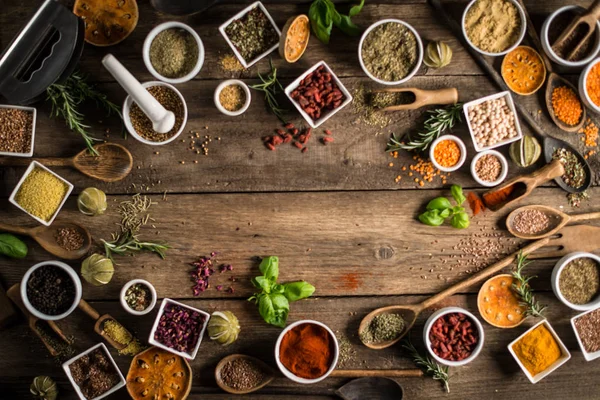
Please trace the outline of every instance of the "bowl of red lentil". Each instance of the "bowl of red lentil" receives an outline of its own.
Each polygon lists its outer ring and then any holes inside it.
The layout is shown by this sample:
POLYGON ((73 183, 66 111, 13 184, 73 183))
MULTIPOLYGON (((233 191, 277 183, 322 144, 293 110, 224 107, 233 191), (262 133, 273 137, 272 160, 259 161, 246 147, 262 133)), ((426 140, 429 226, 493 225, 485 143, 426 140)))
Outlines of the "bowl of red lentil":
POLYGON ((584 357, 587 361, 591 361, 600 357, 600 307, 587 311, 576 316, 571 319, 571 324, 584 357))
POLYGON ((597 58, 589 64, 582 72, 579 79, 578 87, 581 98, 585 105, 600 115, 600 58, 597 58))
POLYGON ((552 272, 551 279, 553 292, 560 301, 567 306, 575 310, 582 311, 586 311, 600 306, 600 257, 594 254, 585 252, 575 252, 566 255, 557 262, 552 272))
POLYGON ((230 116, 238 116, 245 112, 249 107, 251 100, 251 92, 248 86, 243 81, 235 79, 230 79, 220 83, 215 90, 214 95, 214 102, 218 110, 224 114, 230 116))
POLYGON ((36 108, 10 105, 0 105, 0 135, 2 139, 0 142, 0 156, 29 157, 33 157, 36 118, 36 108))
POLYGON ((430 147, 430 158, 434 166, 439 170, 443 172, 450 172, 458 170, 464 163, 466 159, 467 153, 466 147, 463 141, 459 138, 453 135, 443 135, 434 141, 430 147))
POLYGON ((499 185, 506 178, 508 171, 508 163, 505 157, 497 151, 493 150, 489 150, 478 153, 473 159, 470 166, 473 179, 482 186, 491 187, 499 185))

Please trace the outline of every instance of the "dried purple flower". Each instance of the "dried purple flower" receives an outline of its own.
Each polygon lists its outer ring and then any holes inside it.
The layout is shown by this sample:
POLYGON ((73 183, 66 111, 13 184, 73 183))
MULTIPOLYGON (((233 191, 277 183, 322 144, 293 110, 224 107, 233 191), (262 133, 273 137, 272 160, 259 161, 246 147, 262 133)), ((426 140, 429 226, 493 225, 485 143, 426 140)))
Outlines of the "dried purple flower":
POLYGON ((228 293, 234 293, 234 289, 231 285, 227 290, 228 293))
MULTIPOLYGON (((214 257, 219 253, 211 251, 210 256, 203 256, 197 261, 190 264, 195 268, 191 274, 191 278, 194 283, 192 290, 194 296, 198 296, 210 287, 209 278, 214 272, 215 261, 214 257)), ((224 264, 219 267, 220 274, 221 273, 234 270, 231 264, 224 264)), ((217 290, 222 290, 222 285, 217 286, 217 290)), ((231 280, 235 282, 235 279, 231 280)))
POLYGON ((216 288, 217 291, 221 291, 223 288, 223 286, 221 285, 217 285, 216 288))
POLYGON ((167 304, 161 316, 156 330, 154 335, 154 339, 166 346, 181 352, 191 354, 199 340, 201 331, 206 318, 204 315, 194 310, 174 304, 167 304))

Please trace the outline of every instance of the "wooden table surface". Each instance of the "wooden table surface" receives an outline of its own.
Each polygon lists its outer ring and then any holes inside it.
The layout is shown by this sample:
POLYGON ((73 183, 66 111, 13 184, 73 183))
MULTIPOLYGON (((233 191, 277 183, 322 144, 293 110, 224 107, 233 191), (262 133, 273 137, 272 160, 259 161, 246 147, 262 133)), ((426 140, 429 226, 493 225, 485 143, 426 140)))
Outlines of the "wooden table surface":
MULTIPOLYGON (((239 318, 243 330, 238 341, 225 349, 205 338, 192 365, 194 373, 192 399, 230 399, 216 387, 212 371, 219 360, 230 353, 253 354, 274 365, 273 348, 280 329, 266 324, 247 298, 254 292, 249 279, 258 273, 257 256, 279 255, 281 281, 305 279, 317 287, 314 297, 292 304, 288 323, 307 318, 321 321, 350 340, 355 351, 354 361, 342 367, 349 369, 385 369, 414 367, 399 345, 379 352, 362 346, 355 334, 360 320, 371 309, 385 305, 417 303, 521 245, 504 229, 503 220, 509 210, 475 216, 469 230, 424 226, 415 219, 430 198, 448 194, 451 183, 478 190, 467 168, 474 153, 464 122, 454 131, 466 141, 469 153, 466 165, 443 185, 437 180, 420 188, 401 169, 412 161, 407 152, 394 159, 384 152, 389 133, 405 134, 421 125, 424 110, 394 113, 392 125, 383 130, 360 123, 351 106, 342 110, 320 128, 333 130, 335 142, 325 147, 312 138, 306 154, 286 145, 271 153, 263 146, 261 138, 280 126, 278 120, 266 110, 261 94, 254 92, 250 109, 238 118, 223 117, 213 105, 213 91, 222 80, 233 76, 255 83, 257 72, 269 70, 266 58, 245 72, 233 74, 221 70, 219 58, 231 51, 216 28, 249 1, 223 1, 200 14, 182 18, 160 15, 144 0, 139 3, 140 21, 132 35, 120 44, 105 49, 86 45, 79 66, 116 104, 122 104, 125 94, 99 62, 106 53, 113 53, 141 82, 153 79, 142 62, 141 49, 146 34, 157 24, 169 20, 183 20, 198 31, 206 50, 205 64, 195 80, 178 86, 188 103, 189 119, 181 139, 160 148, 121 138, 119 122, 91 106, 85 113, 96 136, 125 145, 134 155, 134 171, 123 181, 110 184, 100 183, 66 168, 54 169, 76 186, 57 220, 72 220, 89 227, 96 243, 109 236, 118 220, 117 204, 141 189, 157 203, 153 208, 156 228, 145 231, 148 237, 165 240, 172 246, 165 261, 150 253, 118 258, 115 275, 108 285, 95 288, 84 282, 83 295, 101 313, 109 313, 145 340, 157 310, 144 317, 132 317, 122 309, 117 297, 123 284, 132 278, 144 278, 154 283, 160 298, 171 297, 207 311, 232 310, 239 318), (233 264, 233 273, 213 275, 211 289, 193 298, 189 263, 214 251, 220 253, 220 261, 233 264), (76 194, 90 185, 106 191, 110 207, 104 216, 92 218, 77 212, 76 194), (188 150, 189 130, 213 137, 207 157, 188 150), (215 285, 230 286, 229 277, 235 275, 234 293, 216 292, 215 285), (489 249, 489 255, 472 252, 472 246, 489 249)), ((502 399, 506 398, 591 399, 600 397, 597 381, 599 362, 585 362, 568 320, 576 314, 553 297, 549 278, 556 259, 534 261, 529 272, 540 276, 532 282, 542 302, 548 305, 548 318, 572 353, 572 360, 541 382, 532 386, 510 355, 505 346, 537 321, 529 320, 516 329, 504 330, 485 325, 485 347, 477 359, 465 367, 451 369, 451 394, 445 394, 438 383, 429 378, 399 379, 409 399, 502 399)), ((407 86, 426 88, 458 87, 461 102, 498 92, 425 0, 370 0, 355 21, 364 28, 381 18, 398 17, 413 25, 424 40, 445 40, 455 51, 451 65, 439 71, 423 66, 407 86)), ((62 399, 77 398, 59 364, 51 358, 23 321, 0 332, 0 399, 29 399, 28 388, 35 375, 50 375, 58 381, 62 399)), ((328 47, 312 37, 305 56, 296 64, 287 64, 274 52, 273 60, 285 85, 319 60, 325 60, 350 90, 377 87, 361 70, 357 57, 358 37, 349 37, 334 28, 328 47)), ((84 148, 82 140, 59 120, 50 119, 47 103, 38 105, 35 156, 71 156, 84 148)), ((332 378, 314 385, 299 385, 282 378, 248 399, 329 399, 348 380, 332 378)), ((0 17, 0 45, 4 49, 39 2, 5 0, 0 17)), ((9 204, 7 198, 25 169, 0 167, 0 220, 34 227, 35 221, 9 204)), ((23 261, 1 258, 0 281, 5 288, 19 282, 27 267, 53 258, 29 239, 30 254, 23 261)), ((535 191, 523 204, 547 204, 571 212, 592 211, 600 189, 590 189, 592 200, 573 210, 568 204, 564 192, 551 183, 535 191)), ((58 324, 75 337, 77 349, 82 351, 101 340, 93 331, 93 322, 78 310, 58 324)), ((563 134, 552 127, 539 95, 518 98, 548 133, 559 136, 582 149, 580 134, 563 134)), ((308 12, 310 1, 263 0, 280 28, 290 16, 308 12)), ((565 2, 560 0, 534 1, 525 1, 536 25, 565 2)), ((458 305, 478 314, 476 305, 477 285, 437 306, 458 305)), ((413 340, 422 351, 422 326, 431 310, 426 311, 412 330, 413 340)), ((131 359, 113 353, 124 374, 131 359)), ((302 126, 299 114, 289 111, 289 120, 302 126)), ((124 388, 109 399, 129 398, 124 388)), ((451 3, 454 12, 461 13, 465 3, 451 3)), ((524 172, 511 163, 509 176, 524 172)), ((589 159, 596 170, 598 158, 589 159)), ((591 1, 576 1, 586 7, 591 1)), ((70 264, 79 271, 79 262, 70 264)))

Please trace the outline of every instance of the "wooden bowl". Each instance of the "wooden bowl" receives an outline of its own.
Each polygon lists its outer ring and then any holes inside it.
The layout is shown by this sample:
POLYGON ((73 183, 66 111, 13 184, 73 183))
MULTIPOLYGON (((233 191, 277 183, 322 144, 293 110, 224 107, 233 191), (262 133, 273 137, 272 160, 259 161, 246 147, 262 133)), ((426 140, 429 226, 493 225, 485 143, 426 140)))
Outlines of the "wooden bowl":
MULTIPOLYGON (((500 274, 488 279, 481 287, 477 299, 477 303, 480 314, 483 319, 492 326, 505 329, 517 327, 525 320, 525 309, 521 306, 516 306, 517 308, 521 310, 520 318, 515 319, 515 323, 500 323, 490 315, 487 304, 490 293, 497 292, 498 288, 499 288, 505 292, 500 299, 496 299, 496 303, 501 302, 505 309, 509 307, 515 307, 515 306, 512 302, 519 301, 518 296, 513 292, 511 288, 514 278, 509 274, 500 274)), ((507 321, 507 317, 503 317, 503 321, 507 321)))

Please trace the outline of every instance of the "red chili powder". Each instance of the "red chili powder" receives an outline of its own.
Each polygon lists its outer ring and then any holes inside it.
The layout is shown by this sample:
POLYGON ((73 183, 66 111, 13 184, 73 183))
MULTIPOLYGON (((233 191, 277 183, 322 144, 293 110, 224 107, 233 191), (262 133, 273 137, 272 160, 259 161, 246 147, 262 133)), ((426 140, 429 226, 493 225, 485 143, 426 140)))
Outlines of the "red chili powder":
POLYGON ((308 379, 315 379, 324 375, 332 364, 334 355, 334 345, 329 333, 326 329, 318 325, 308 323, 296 326, 286 333, 282 340, 280 347, 280 361, 286 368, 296 376, 308 379))
POLYGON ((341 279, 342 285, 341 283, 341 288, 351 290, 355 290, 359 287, 360 281, 359 274, 355 273, 349 273, 342 276, 341 279))

